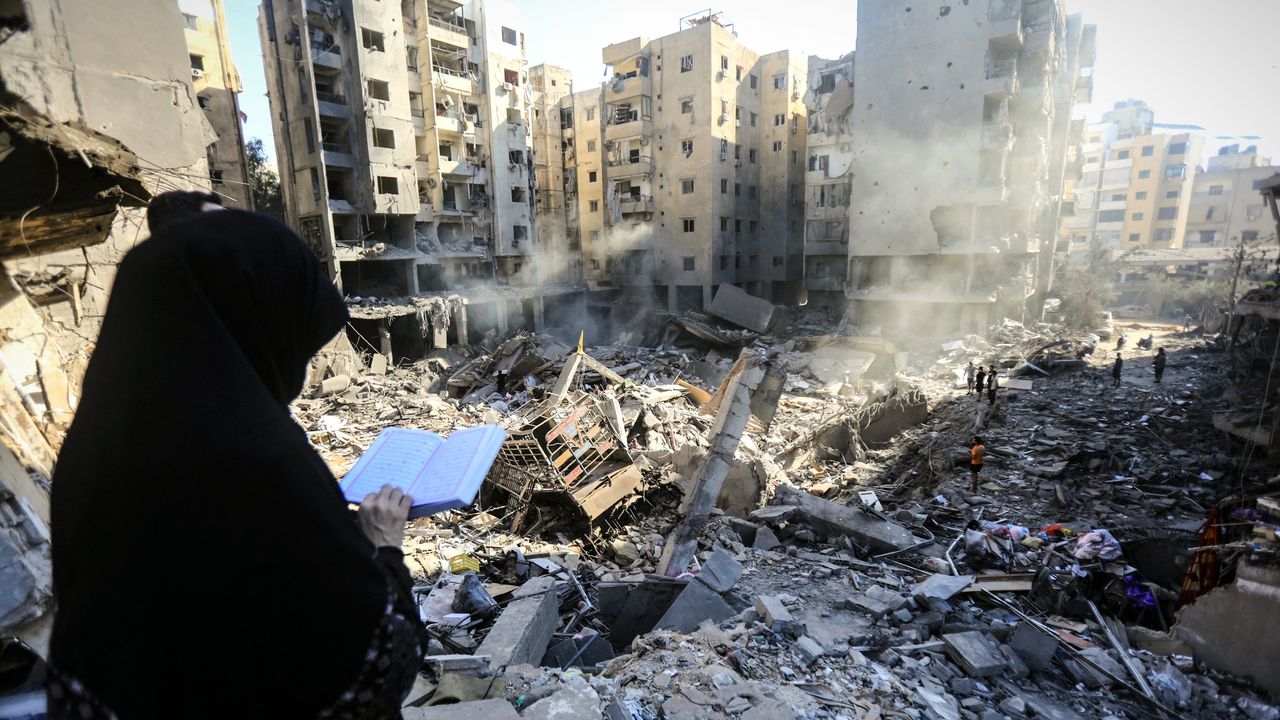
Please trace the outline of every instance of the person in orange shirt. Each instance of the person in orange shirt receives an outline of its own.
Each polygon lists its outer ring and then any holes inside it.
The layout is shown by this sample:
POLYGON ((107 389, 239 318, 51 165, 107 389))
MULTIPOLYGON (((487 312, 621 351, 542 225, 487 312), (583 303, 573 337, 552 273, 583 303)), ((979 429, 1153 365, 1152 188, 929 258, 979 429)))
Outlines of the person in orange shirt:
POLYGON ((982 442, 982 438, 978 436, 973 436, 972 441, 970 466, 971 476, 971 492, 977 493, 978 489, 978 478, 983 465, 985 453, 985 447, 982 442))

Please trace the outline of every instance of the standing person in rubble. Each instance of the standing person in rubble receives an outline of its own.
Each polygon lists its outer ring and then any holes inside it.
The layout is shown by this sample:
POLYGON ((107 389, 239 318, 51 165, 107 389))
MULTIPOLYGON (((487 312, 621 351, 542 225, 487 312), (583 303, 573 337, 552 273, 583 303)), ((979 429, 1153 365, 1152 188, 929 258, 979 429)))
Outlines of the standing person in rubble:
POLYGON ((1123 365, 1123 358, 1118 352, 1112 369, 1113 387, 1118 387, 1120 384, 1123 365))
POLYGON ((966 382, 967 386, 967 394, 972 394, 974 390, 976 369, 972 361, 970 361, 965 371, 966 382))
POLYGON ((1162 346, 1157 351, 1156 355, 1153 360, 1153 365, 1156 383, 1161 383, 1165 368, 1167 358, 1165 350, 1162 346))
POLYGON ((983 395, 985 380, 987 374, 983 366, 979 366, 976 375, 976 383, 975 383, 977 394, 977 400, 980 401, 983 395))
POLYGON ((996 398, 998 385, 997 380, 997 370, 993 365, 987 377, 987 388, 989 404, 993 406, 996 398))
POLYGON ((975 493, 978 492, 978 478, 983 466, 986 448, 980 436, 973 436, 970 454, 971 492, 975 493))
POLYGON ((286 226, 262 215, 232 210, 197 214, 167 226, 129 252, 120 264, 77 412, 59 457, 52 490, 53 565, 55 610, 47 687, 48 717, 57 720, 193 718, 396 718, 421 662, 422 632, 400 546, 411 499, 388 487, 365 499, 357 515, 350 512, 333 476, 290 415, 289 404, 303 388, 309 358, 348 322, 344 302, 311 250, 286 226))
POLYGON ((1122 333, 1117 339, 1115 348, 1117 352, 1123 349, 1126 343, 1126 338, 1122 333))

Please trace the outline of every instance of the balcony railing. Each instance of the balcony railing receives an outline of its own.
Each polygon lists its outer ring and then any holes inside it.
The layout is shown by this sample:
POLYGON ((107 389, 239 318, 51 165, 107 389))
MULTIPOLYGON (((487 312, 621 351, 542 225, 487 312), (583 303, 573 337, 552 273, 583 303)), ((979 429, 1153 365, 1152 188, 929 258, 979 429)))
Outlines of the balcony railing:
POLYGON ((341 54, 341 48, 336 42, 332 43, 313 42, 310 45, 314 55, 325 53, 341 54))
POLYGON ((412 117, 421 118, 425 118, 425 110, 421 108, 411 108, 410 111, 412 117))
POLYGON ((428 17, 428 23, 429 25, 443 30, 460 33, 465 35, 467 34, 467 30, 465 26, 455 24, 439 19, 432 17, 428 17))
POLYGON ((351 153, 351 147, 345 144, 329 142, 322 142, 322 148, 325 152, 329 152, 349 154, 351 153))
POLYGON ((326 102, 334 104, 343 105, 347 105, 347 99, 343 96, 335 93, 325 92, 317 90, 315 94, 318 101, 326 102))
POLYGON ((989 79, 1012 77, 1016 71, 1016 58, 1006 58, 1006 59, 991 61, 986 64, 986 78, 989 79))
POLYGON ((466 72, 451 68, 438 64, 433 64, 432 68, 433 72, 437 72, 443 74, 463 78, 469 78, 469 76, 466 72))
POLYGON ((609 158, 606 164, 610 167, 614 167, 630 165, 637 165, 650 163, 652 159, 650 156, 641 156, 634 158, 609 158))

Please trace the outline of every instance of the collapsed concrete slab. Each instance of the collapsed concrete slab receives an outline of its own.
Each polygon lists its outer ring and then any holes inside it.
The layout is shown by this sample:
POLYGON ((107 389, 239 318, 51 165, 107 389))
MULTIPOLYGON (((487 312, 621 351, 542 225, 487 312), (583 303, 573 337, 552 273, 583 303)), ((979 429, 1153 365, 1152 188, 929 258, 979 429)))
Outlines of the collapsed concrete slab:
POLYGON ((754 296, 729 283, 724 283, 719 286, 708 310, 710 314, 732 323, 756 332, 767 332, 774 318, 775 306, 770 302, 754 296))
POLYGON ((425 707, 406 707, 401 710, 401 717, 405 720, 452 720, 456 718, 483 718, 487 720, 519 720, 520 716, 506 699, 497 698, 460 703, 444 704, 425 707))
POLYGON ((942 638, 948 655, 972 677, 990 677, 1000 673, 1008 666, 998 644, 988 635, 979 631, 967 631, 965 632, 944 634, 942 638))
POLYGON ((1280 646, 1272 632, 1263 631, 1280 613, 1280 569, 1262 567, 1241 563, 1235 583, 1211 591, 1180 611, 1173 635, 1186 643, 1194 650, 1196 659, 1215 669, 1249 677, 1273 695, 1280 696, 1280 646))
POLYGON ((773 500, 774 504, 795 506, 796 510, 793 516, 816 530, 832 535, 846 535, 859 545, 879 553, 906 550, 919 542, 907 528, 875 516, 859 509, 824 500, 798 488, 788 485, 781 485, 776 490, 773 500))
POLYGON ((701 582, 693 581, 688 583, 656 625, 654 629, 672 629, 687 633, 693 631, 703 622, 707 620, 718 622, 732 616, 735 612, 716 592, 701 582))
POLYGON ((558 598, 553 577, 541 576, 530 581, 514 592, 514 598, 504 609, 477 650, 476 655, 489 655, 492 667, 498 667, 519 664, 536 664, 544 657, 549 643, 558 626, 558 598))

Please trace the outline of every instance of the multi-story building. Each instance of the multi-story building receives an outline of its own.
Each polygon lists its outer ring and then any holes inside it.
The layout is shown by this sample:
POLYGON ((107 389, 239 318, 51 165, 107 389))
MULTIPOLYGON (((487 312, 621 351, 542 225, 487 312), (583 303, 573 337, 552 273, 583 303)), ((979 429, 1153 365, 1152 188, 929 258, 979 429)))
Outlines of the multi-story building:
POLYGON ((1270 158, 1259 156, 1255 145, 1241 150, 1238 143, 1222 147, 1208 159, 1207 170, 1194 176, 1184 247, 1232 246, 1240 242, 1251 246, 1268 239, 1274 244, 1275 226, 1259 191, 1265 181, 1280 173, 1280 166, 1272 165, 1270 158))
POLYGON ((843 315, 848 302, 844 295, 848 249, 848 232, 852 160, 854 139, 851 130, 851 112, 854 102, 854 52, 830 61, 813 55, 809 59, 808 89, 806 100, 808 117, 807 152, 805 183, 804 280, 807 307, 825 310, 832 316, 843 315))
POLYGON ((218 139, 208 147, 208 161, 213 191, 221 196, 225 207, 253 209, 253 199, 250 187, 238 95, 244 88, 230 51, 222 0, 179 0, 178 4, 183 16, 186 42, 190 60, 192 81, 198 102, 218 139))
POLYGON ((1070 134, 1071 105, 1091 92, 1094 32, 1078 15, 1067 16, 1059 0, 986 0, 942 6, 937 12, 926 12, 908 0, 859 3, 857 59, 853 69, 857 98, 852 117, 854 148, 851 191, 849 257, 846 286, 853 321, 865 328, 880 327, 889 332, 921 334, 981 333, 1003 316, 1021 319, 1048 287, 1070 134))
POLYGON ((347 294, 398 297, 465 292, 472 309, 471 329, 507 330, 509 321, 541 328, 545 298, 573 293, 572 287, 541 285, 538 271, 531 127, 533 96, 529 81, 522 20, 514 10, 494 0, 401 0, 263 0, 260 25, 287 218, 313 246, 347 294))
POLYGON ((538 265, 543 283, 567 282, 580 283, 582 279, 581 239, 577 228, 567 211, 565 181, 567 164, 574 161, 574 153, 566 144, 573 135, 572 102, 565 102, 572 94, 572 73, 567 69, 545 64, 529 68, 529 81, 533 94, 533 154, 536 233, 540 244, 538 265))
POLYGON ((1082 160, 1073 190, 1075 213, 1063 226, 1070 242, 1070 256, 1073 262, 1082 261, 1097 250, 1117 254, 1137 248, 1177 248, 1183 246, 1191 199, 1191 184, 1201 157, 1203 138, 1190 132, 1168 133, 1156 132, 1152 110, 1141 100, 1125 100, 1102 116, 1102 121, 1090 127, 1081 150, 1082 160))
POLYGON ((759 55, 742 45, 719 14, 703 14, 685 19, 682 31, 652 41, 636 38, 604 47, 601 58, 613 73, 600 89, 575 93, 560 99, 566 227, 581 242, 584 275, 592 288, 631 300, 613 304, 632 316, 645 307, 681 310, 707 307, 720 283, 732 283, 752 294, 780 302, 798 302, 802 290, 806 67, 788 51, 759 55))

